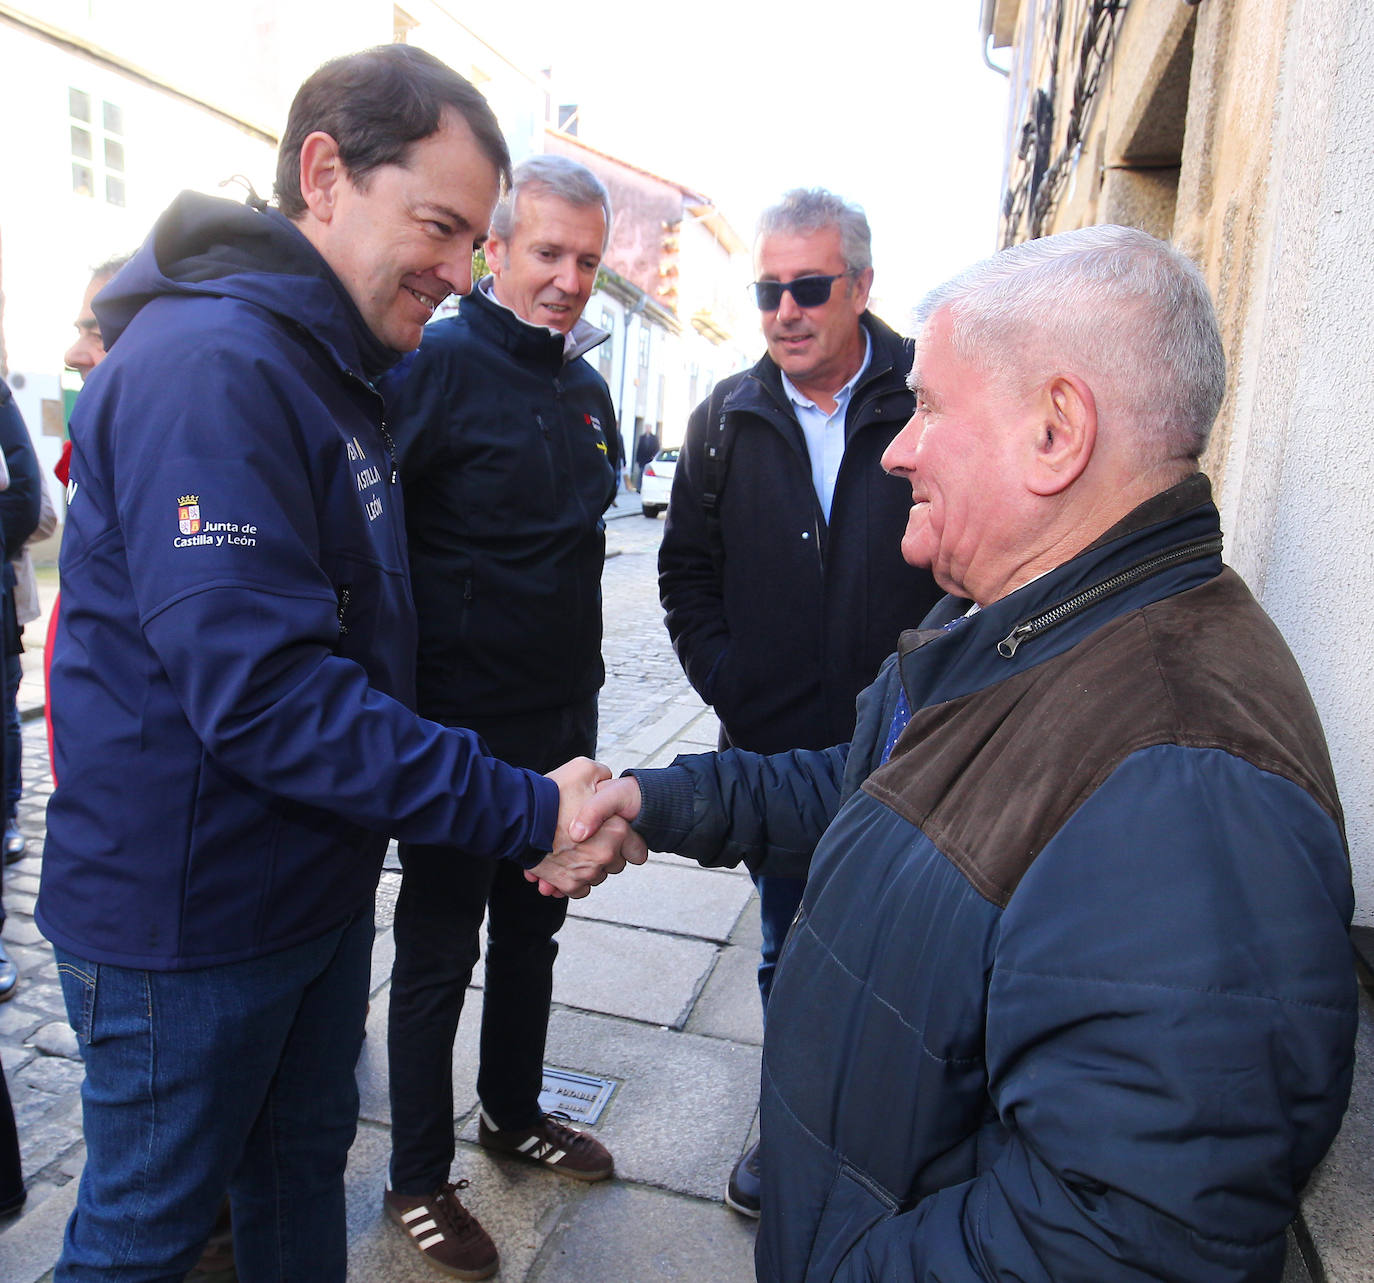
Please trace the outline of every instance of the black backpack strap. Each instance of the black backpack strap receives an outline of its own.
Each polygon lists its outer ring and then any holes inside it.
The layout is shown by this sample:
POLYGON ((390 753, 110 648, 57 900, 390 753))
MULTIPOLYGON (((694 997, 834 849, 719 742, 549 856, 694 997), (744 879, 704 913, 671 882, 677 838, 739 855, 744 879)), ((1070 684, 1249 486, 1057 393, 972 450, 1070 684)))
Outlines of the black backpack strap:
POLYGON ((730 447, 734 438, 726 430, 725 395, 718 383, 708 401, 703 460, 703 487, 701 499, 704 511, 710 555, 715 576, 719 581, 724 561, 724 548, 720 512, 720 500, 727 477, 730 447))

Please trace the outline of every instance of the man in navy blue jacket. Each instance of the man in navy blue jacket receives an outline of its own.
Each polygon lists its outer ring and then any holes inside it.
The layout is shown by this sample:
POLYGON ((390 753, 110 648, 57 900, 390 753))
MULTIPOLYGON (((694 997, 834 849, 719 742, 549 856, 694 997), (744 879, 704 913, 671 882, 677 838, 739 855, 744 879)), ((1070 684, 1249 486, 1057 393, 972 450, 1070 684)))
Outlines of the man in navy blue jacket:
POLYGON ((326 63, 296 94, 279 154, 276 210, 183 194, 95 308, 109 354, 86 385, 74 416, 68 520, 62 555, 63 607, 52 672, 57 773, 37 916, 56 950, 68 1011, 84 1054, 86 1166, 56 1279, 180 1278, 194 1262, 227 1187, 232 1196, 237 1268, 252 1279, 345 1278, 343 1170, 358 1111, 353 1078, 368 990, 373 894, 388 835, 451 845, 549 873, 571 895, 624 866, 610 845, 574 850, 562 822, 601 770, 585 760, 545 777, 492 759, 474 735, 420 719, 413 711, 415 635, 396 464, 376 380, 411 348, 442 298, 469 289, 471 253, 483 237, 509 160, 492 112, 468 82, 424 52, 396 44, 326 63))
POLYGON ((1336 1134, 1351 1085, 1357 992, 1347 931, 1354 902, 1340 805, 1318 715, 1284 640, 1234 571, 1222 566, 1219 515, 1197 463, 1224 391, 1224 354, 1202 274, 1178 251, 1133 228, 1085 228, 1005 250, 937 290, 923 305, 911 383, 917 410, 882 458, 911 494, 902 552, 952 594, 911 627, 860 702, 852 742, 819 752, 698 755, 605 787, 598 806, 633 820, 653 847, 704 861, 808 871, 804 901, 780 961, 766 1033, 762 1079, 763 1203, 756 1257, 760 1282, 1171 1280, 1175 1283, 1277 1283, 1300 1189, 1336 1134))
MULTIPOLYGON (((603 683, 601 581, 605 547, 603 513, 615 497, 619 457, 614 411, 604 380, 582 357, 610 336, 581 319, 611 230, 610 196, 590 169, 564 156, 535 156, 520 164, 494 216, 486 255, 492 271, 464 301, 458 316, 432 324, 397 396, 393 415, 419 629, 418 710, 436 721, 475 730, 502 760, 540 771, 596 751, 598 691, 603 683)), ((486 918, 488 933, 478 1085, 481 1144, 584 1181, 611 1175, 612 1157, 596 1139, 541 1111, 539 1104, 555 956, 568 900, 542 897, 515 863, 493 861, 453 847, 405 842, 399 847, 404 876, 397 905, 388 1040, 393 1152, 385 1207, 427 1257, 446 1268, 496 1268, 497 1250, 482 1230, 457 1241, 418 1227, 459 1215, 450 1170, 455 1155, 452 1047, 486 918)))

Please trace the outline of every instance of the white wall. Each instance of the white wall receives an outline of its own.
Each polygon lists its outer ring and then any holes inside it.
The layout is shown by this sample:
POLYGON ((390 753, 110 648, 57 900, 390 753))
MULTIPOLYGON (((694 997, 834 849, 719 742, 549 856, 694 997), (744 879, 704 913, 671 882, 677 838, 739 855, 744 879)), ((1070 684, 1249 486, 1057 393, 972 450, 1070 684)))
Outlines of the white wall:
POLYGON ((1230 562, 1244 575, 1283 632, 1303 669, 1324 723, 1345 811, 1357 896, 1357 922, 1374 925, 1374 659, 1369 621, 1374 594, 1374 307, 1369 268, 1374 211, 1369 159, 1374 147, 1374 8, 1332 0, 1299 0, 1287 35, 1282 97, 1272 165, 1267 262, 1255 294, 1237 378, 1238 402, 1221 506, 1230 562))
POLYGON ((161 211, 177 192, 188 187, 219 194, 218 181, 235 173, 246 173, 262 191, 270 191, 275 150, 258 137, 204 113, 193 106, 12 27, 0 25, 0 174, 0 228, 3 234, 6 345, 10 370, 27 385, 16 394, 45 463, 54 462, 60 443, 40 435, 37 399, 52 394, 63 370, 62 356, 74 337, 72 326, 93 264, 138 246, 161 211), (97 115, 106 99, 123 109, 126 206, 108 205, 101 191, 86 197, 72 191, 68 87, 90 93, 97 115))

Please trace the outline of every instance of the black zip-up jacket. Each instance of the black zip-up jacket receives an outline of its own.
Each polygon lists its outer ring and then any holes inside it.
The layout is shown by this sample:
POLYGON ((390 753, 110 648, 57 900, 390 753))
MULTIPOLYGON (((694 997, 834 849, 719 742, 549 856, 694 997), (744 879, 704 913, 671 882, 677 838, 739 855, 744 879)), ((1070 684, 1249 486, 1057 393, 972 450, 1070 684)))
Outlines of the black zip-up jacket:
POLYGON ((719 503, 723 560, 717 574, 702 497, 710 398, 693 411, 677 467, 659 561, 660 591, 669 633, 689 681, 717 713, 732 744, 759 752, 825 747, 851 737, 855 700, 912 619, 920 619, 942 595, 928 572, 905 564, 899 546, 911 506, 910 485, 882 472, 880 455, 913 412, 914 399, 905 382, 912 364, 912 344, 867 312, 861 319, 872 341, 871 359, 848 406, 845 446, 828 525, 815 494, 806 442, 782 386, 779 368, 766 354, 751 370, 722 382, 730 459, 719 503))
POLYGON ((429 325, 414 363, 395 395, 392 427, 400 462, 413 589, 419 622, 418 705, 422 714, 451 725, 468 719, 551 709, 594 696, 604 681, 600 581, 604 558, 604 512, 615 496, 620 457, 613 407, 603 379, 580 357, 564 362, 564 337, 525 322, 478 289, 464 299, 458 316, 429 325))

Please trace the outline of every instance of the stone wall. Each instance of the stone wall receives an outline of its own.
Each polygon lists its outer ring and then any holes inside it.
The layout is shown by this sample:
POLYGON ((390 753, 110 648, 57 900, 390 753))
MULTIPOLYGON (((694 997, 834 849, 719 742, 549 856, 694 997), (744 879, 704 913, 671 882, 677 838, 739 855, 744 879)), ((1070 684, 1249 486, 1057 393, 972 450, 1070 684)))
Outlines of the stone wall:
MULTIPOLYGON (((1041 229, 1045 233, 1102 221, 1128 222, 1172 239, 1201 265, 1215 296, 1230 368, 1229 389, 1203 464, 1217 486, 1230 563, 1241 572, 1285 634, 1306 675, 1324 721, 1346 812, 1360 923, 1374 924, 1374 681, 1361 615, 1374 592, 1374 369, 1369 336, 1374 320, 1368 265, 1374 233, 1374 75, 1374 7, 1360 0, 1133 0, 1118 23, 1094 100, 1079 116, 1083 138, 1041 229)), ((1088 7, 1085 0, 999 0, 998 31, 1015 30, 1013 101, 1028 119, 1036 87, 1052 90, 1054 132, 1042 157, 1061 155, 1073 103, 1077 54, 1088 7), (1058 18, 1058 57, 1051 47, 1058 18)), ((1033 162, 1012 156, 1007 183, 1013 189, 1033 162)), ((1026 223, 1003 227, 1007 240, 1031 234, 1026 223)), ((1021 137, 1021 120, 1012 120, 1012 145, 1021 137)))

